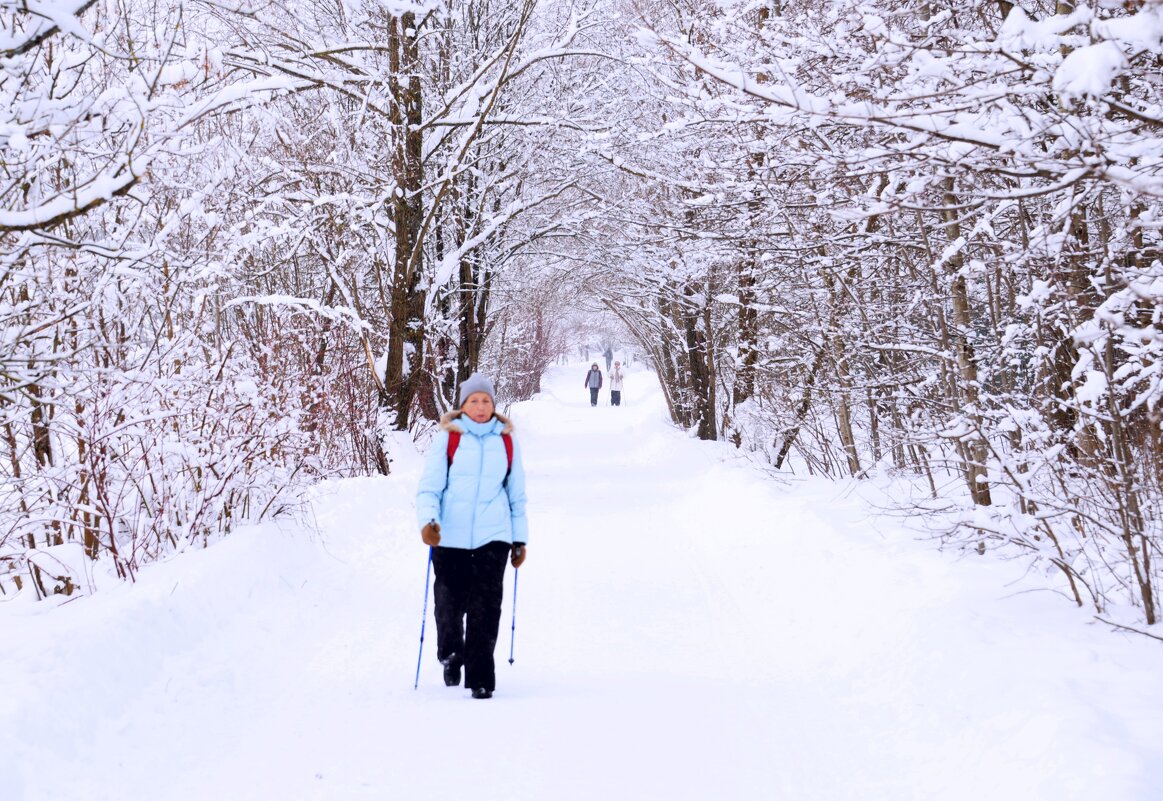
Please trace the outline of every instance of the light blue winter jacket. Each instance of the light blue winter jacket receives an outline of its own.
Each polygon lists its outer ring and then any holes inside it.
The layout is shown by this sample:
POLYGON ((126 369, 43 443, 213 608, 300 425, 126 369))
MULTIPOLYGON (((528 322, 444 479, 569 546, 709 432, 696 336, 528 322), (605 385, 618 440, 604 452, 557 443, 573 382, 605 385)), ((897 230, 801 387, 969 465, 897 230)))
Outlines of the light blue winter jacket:
POLYGON ((420 528, 433 519, 440 523, 441 547, 473 549, 494 541, 527 542, 525 476, 517 440, 513 438, 513 463, 506 483, 508 461, 501 433, 512 433, 511 421, 499 414, 486 423, 476 423, 458 409, 441 417, 441 430, 433 440, 420 481, 416 499, 417 516, 420 528), (451 468, 447 461, 448 436, 451 430, 460 430, 462 434, 451 468))

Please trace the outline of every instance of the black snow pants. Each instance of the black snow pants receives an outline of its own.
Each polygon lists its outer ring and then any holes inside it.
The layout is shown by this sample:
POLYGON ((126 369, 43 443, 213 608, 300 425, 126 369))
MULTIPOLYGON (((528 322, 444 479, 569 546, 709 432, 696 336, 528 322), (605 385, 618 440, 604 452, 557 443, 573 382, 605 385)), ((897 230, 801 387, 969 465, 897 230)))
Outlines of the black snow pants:
POLYGON ((451 662, 465 667, 464 686, 471 689, 480 688, 495 690, 495 673, 494 652, 498 636, 503 596, 503 579, 511 545, 505 542, 492 542, 475 549, 437 547, 433 548, 433 564, 435 575, 435 618, 437 626, 437 657, 442 663, 451 662))
POLYGON ((591 406, 596 406, 598 402, 598 398, 599 388, 595 388, 591 387, 590 390, 591 406))

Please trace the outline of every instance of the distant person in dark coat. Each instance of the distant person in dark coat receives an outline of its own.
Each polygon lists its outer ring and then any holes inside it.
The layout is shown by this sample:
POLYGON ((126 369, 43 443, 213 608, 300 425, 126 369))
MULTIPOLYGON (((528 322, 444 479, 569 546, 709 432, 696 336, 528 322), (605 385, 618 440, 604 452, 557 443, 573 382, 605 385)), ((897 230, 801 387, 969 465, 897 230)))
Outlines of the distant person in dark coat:
POLYGON ((607 368, 608 373, 611 369, 611 362, 613 358, 613 353, 611 348, 607 346, 603 354, 604 356, 607 368))
POLYGON ((593 363, 589 372, 587 373, 584 384, 590 391, 591 406, 596 406, 598 401, 598 393, 603 384, 603 376, 597 363, 593 363))

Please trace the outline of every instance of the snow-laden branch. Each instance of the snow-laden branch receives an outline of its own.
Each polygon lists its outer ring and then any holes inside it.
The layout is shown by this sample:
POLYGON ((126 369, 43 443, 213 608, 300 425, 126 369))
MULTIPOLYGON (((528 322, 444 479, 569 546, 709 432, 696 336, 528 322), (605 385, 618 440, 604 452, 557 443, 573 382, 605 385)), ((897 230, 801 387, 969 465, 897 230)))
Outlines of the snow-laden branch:
MULTIPOLYGON (((595 133, 609 129, 610 124, 605 122, 598 124, 584 125, 565 118, 534 114, 510 115, 501 114, 492 116, 489 121, 489 126, 559 127, 587 133, 595 133)), ((456 127, 464 127, 476 123, 476 116, 468 116, 452 115, 429 122, 431 128, 456 127)))
POLYGON ((194 102, 188 106, 174 127, 180 129, 187 127, 200 120, 213 114, 248 106, 263 104, 279 94, 300 90, 315 85, 305 80, 296 80, 288 76, 277 76, 229 85, 218 91, 194 102))
MULTIPOLYGON (((481 99, 495 91, 497 80, 511 81, 536 64, 549 60, 556 60, 579 56, 608 57, 601 52, 588 48, 577 49, 570 46, 576 38, 586 27, 581 19, 571 18, 569 25, 553 44, 526 54, 507 64, 503 76, 486 83, 483 78, 505 59, 512 59, 513 49, 523 30, 523 23, 518 29, 518 37, 497 50, 490 58, 483 60, 473 73, 456 86, 445 92, 443 104, 432 112, 421 126, 423 130, 453 115, 453 109, 459 105, 463 108, 456 116, 460 118, 475 118, 481 99)), ((532 9, 532 3, 521 14, 527 18, 532 9)))
POLYGON ((528 24, 532 10, 532 3, 523 8, 519 21, 504 47, 496 54, 500 64, 500 72, 484 100, 483 107, 477 113, 477 123, 465 133, 453 154, 446 180, 441 183, 419 228, 419 232, 404 271, 404 275, 414 275, 417 271, 427 233, 438 211, 452 184, 452 178, 459 170, 473 142, 478 138, 508 81, 507 77, 528 24))
POLYGON ((4 0, 0 5, 0 9, 7 13, 15 11, 38 19, 25 30, 15 35, 0 31, 0 58, 12 58, 30 51, 57 33, 63 31, 85 41, 89 41, 89 34, 76 19, 97 0, 48 0, 44 3, 37 0, 4 0))
MULTIPOLYGON (((639 35, 642 41, 666 48, 704 75, 766 105, 768 123, 816 126, 825 123, 903 131, 949 143, 952 149, 945 158, 952 164, 970 155, 966 148, 978 148, 997 157, 995 164, 981 164, 980 169, 1006 175, 1047 179, 1059 187, 1087 179, 1098 179, 1156 197, 1163 197, 1163 175, 1151 167, 1161 152, 1157 139, 1144 142, 1134 123, 1158 126, 1155 107, 1134 108, 1119 100, 1112 87, 1131 67, 1132 59, 1163 48, 1163 4, 1152 3, 1130 17, 1117 20, 1097 20, 1089 9, 1035 23, 1015 7, 995 42, 968 42, 961 59, 996 59, 993 84, 980 78, 984 62, 973 67, 965 87, 939 91, 927 85, 923 94, 895 93, 890 97, 872 97, 865 90, 826 93, 805 88, 781 71, 760 73, 735 62, 713 56, 684 39, 646 29, 639 35), (1064 35, 1079 25, 1089 24, 1094 43, 1063 53, 1064 35), (1084 106, 1071 105, 1086 99, 1107 103, 1117 113, 1106 118, 1084 106), (1010 51, 1036 47, 1034 55, 1024 60, 1010 51), (1046 137, 1061 140, 1067 147, 1045 147, 1046 137), (1046 104, 1047 94, 1058 99, 1046 104)), ((917 49, 902 47, 901 63, 891 65, 900 68, 917 49)), ((917 57, 921 75, 934 60, 917 57)), ((943 66, 946 81, 956 77, 943 66)))
MULTIPOLYGON (((576 186, 576 181, 570 181, 555 190, 528 201, 517 200, 511 203, 499 214, 489 219, 488 223, 475 235, 467 239, 454 251, 446 254, 437 268, 433 281, 433 286, 441 286, 448 282, 458 268, 463 258, 474 250, 490 241, 499 230, 523 213, 559 197, 570 189, 576 186)), ((429 310, 434 306, 436 294, 430 293, 427 298, 426 305, 429 310)))
POLYGON ((151 158, 147 155, 135 157, 126 154, 114 166, 93 178, 82 186, 72 188, 70 192, 56 196, 32 208, 15 210, 0 208, 0 232, 11 232, 50 228, 64 221, 84 214, 118 196, 124 195, 137 183, 148 167, 151 158))
POLYGON ((289 307, 312 313, 320 317, 345 324, 358 331, 373 331, 373 327, 362 319, 353 308, 327 306, 313 299, 296 297, 290 295, 270 294, 272 295, 242 297, 236 298, 225 304, 226 308, 248 304, 289 307))

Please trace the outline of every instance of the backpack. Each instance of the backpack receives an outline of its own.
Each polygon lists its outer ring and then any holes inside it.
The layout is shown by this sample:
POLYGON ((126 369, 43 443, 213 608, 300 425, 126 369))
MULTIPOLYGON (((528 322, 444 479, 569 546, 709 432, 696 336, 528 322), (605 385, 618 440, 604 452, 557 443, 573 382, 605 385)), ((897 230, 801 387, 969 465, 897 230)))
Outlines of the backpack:
MULTIPOLYGON (((501 433, 506 453, 508 465, 503 485, 507 487, 507 481, 512 469, 513 457, 514 449, 511 435, 507 433, 501 433)), ((455 453, 459 445, 462 433, 458 431, 449 431, 449 435, 447 449, 447 458, 448 466, 451 467, 455 453)))

